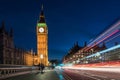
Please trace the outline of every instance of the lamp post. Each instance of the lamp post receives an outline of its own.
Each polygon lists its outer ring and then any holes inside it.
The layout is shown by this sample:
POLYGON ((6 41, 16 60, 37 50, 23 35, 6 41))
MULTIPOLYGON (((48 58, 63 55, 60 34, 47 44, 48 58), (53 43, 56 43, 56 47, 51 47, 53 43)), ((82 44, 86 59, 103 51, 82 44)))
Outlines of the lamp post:
POLYGON ((42 65, 43 54, 41 54, 40 57, 40 62, 42 65))

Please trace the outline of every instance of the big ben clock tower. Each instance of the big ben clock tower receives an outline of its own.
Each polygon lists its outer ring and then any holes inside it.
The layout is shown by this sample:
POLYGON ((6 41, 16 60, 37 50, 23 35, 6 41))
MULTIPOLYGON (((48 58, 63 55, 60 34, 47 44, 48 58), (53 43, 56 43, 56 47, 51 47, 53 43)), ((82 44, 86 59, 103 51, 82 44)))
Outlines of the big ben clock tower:
POLYGON ((37 23, 36 29, 37 41, 37 60, 38 58, 37 62, 39 62, 36 64, 41 64, 41 63, 45 65, 46 66, 48 66, 48 30, 47 25, 45 21, 45 18, 43 10, 43 6, 42 4, 40 17, 37 23))

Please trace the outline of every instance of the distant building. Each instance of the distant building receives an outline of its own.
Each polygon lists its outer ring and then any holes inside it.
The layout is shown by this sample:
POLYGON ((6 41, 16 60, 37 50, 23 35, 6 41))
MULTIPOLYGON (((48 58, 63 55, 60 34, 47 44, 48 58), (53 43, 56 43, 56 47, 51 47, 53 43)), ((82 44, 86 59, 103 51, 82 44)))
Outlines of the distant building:
POLYGON ((26 65, 30 66, 34 65, 38 65, 42 63, 43 64, 46 66, 48 66, 48 30, 47 25, 45 21, 45 17, 43 11, 43 7, 42 5, 41 11, 40 18, 38 22, 37 23, 36 29, 37 45, 37 53, 35 54, 32 50, 28 51, 27 51, 24 49, 19 48, 15 47, 13 37, 13 32, 12 28, 9 32, 7 31, 6 31, 5 27, 5 23, 3 22, 1 27, 0 30, 0 64, 6 64, 21 65, 26 65))
POLYGON ((3 64, 13 64, 14 60, 14 58, 13 60, 14 54, 13 55, 14 52, 14 48, 13 50, 14 46, 13 39, 12 30, 8 33, 5 29, 5 25, 3 21, 1 28, 0 29, 0 63, 3 64))
MULTIPOLYGON (((64 64, 69 63, 79 63, 79 60, 83 58, 92 54, 94 54, 99 51, 104 50, 108 47, 105 46, 105 43, 102 43, 104 44, 100 46, 95 44, 95 46, 91 47, 87 47, 86 45, 86 41, 85 44, 83 47, 79 47, 77 43, 73 48, 70 49, 66 55, 66 56, 63 57, 63 63, 66 63, 64 64)), ((84 63, 83 61, 82 63, 84 63)))
POLYGON ((25 51, 24 49, 18 48, 15 47, 13 37, 13 30, 12 29, 9 31, 8 32, 5 28, 5 24, 6 23, 2 22, 2 26, 0 28, 0 64, 5 64, 20 65, 29 65, 29 66, 33 65, 33 60, 32 62, 33 58, 33 52, 31 51, 25 51))
POLYGON ((78 44, 78 43, 77 41, 74 45, 68 52, 64 57, 63 59, 63 63, 70 63, 75 59, 76 59, 75 53, 76 53, 81 49, 84 47, 80 47, 78 44))

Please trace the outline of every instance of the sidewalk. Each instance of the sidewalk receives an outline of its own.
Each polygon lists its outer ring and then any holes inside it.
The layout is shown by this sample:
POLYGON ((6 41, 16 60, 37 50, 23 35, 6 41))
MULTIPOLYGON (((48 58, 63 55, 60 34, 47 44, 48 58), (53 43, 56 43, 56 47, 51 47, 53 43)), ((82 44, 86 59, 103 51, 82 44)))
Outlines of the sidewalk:
POLYGON ((7 75, 1 76, 0 75, 0 80, 3 79, 5 79, 11 77, 23 75, 33 73, 37 73, 38 71, 39 70, 35 70, 33 71, 29 71, 16 73, 7 75))
POLYGON ((27 74, 16 76, 9 78, 3 80, 59 80, 59 76, 57 74, 54 70, 46 70, 45 72, 41 74, 40 72, 27 74))

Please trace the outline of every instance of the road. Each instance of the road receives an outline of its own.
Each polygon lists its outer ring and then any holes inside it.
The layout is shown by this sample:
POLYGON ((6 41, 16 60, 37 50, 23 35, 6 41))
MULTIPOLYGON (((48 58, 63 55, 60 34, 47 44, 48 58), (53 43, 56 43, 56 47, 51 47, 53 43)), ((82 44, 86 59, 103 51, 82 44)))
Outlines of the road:
MULTIPOLYGON (((63 80, 95 80, 91 78, 80 74, 74 70, 66 69, 68 70, 61 70, 63 71, 58 70, 56 71, 60 76, 60 72, 62 74, 63 80)), ((62 80, 61 78, 60 80, 62 80)))
POLYGON ((18 75, 20 76, 11 77, 3 80, 120 80, 120 71, 119 73, 120 68, 95 68, 96 69, 92 68, 82 68, 76 69, 70 68, 72 69, 68 68, 64 68, 60 69, 47 70, 43 73, 42 74, 39 72, 35 73, 31 73, 23 75, 18 75), (106 71, 109 70, 111 71, 106 71), (118 71, 116 70, 118 69, 118 71), (117 71, 114 71, 115 70, 117 71))
MULTIPOLYGON (((116 68, 99 68, 98 67, 98 71, 96 67, 95 70, 93 69, 94 70, 90 69, 67 69, 67 68, 63 70, 63 75, 67 75, 65 76, 69 77, 69 80, 120 80, 120 74, 118 70, 118 72, 116 71, 116 72, 112 69, 114 69, 116 70, 116 68), (111 71, 106 71, 106 70, 110 70, 111 71), (105 71, 103 70, 106 69, 105 71), (101 71, 99 70, 101 69, 101 71)), ((120 68, 118 68, 117 69, 120 70, 120 68)))

